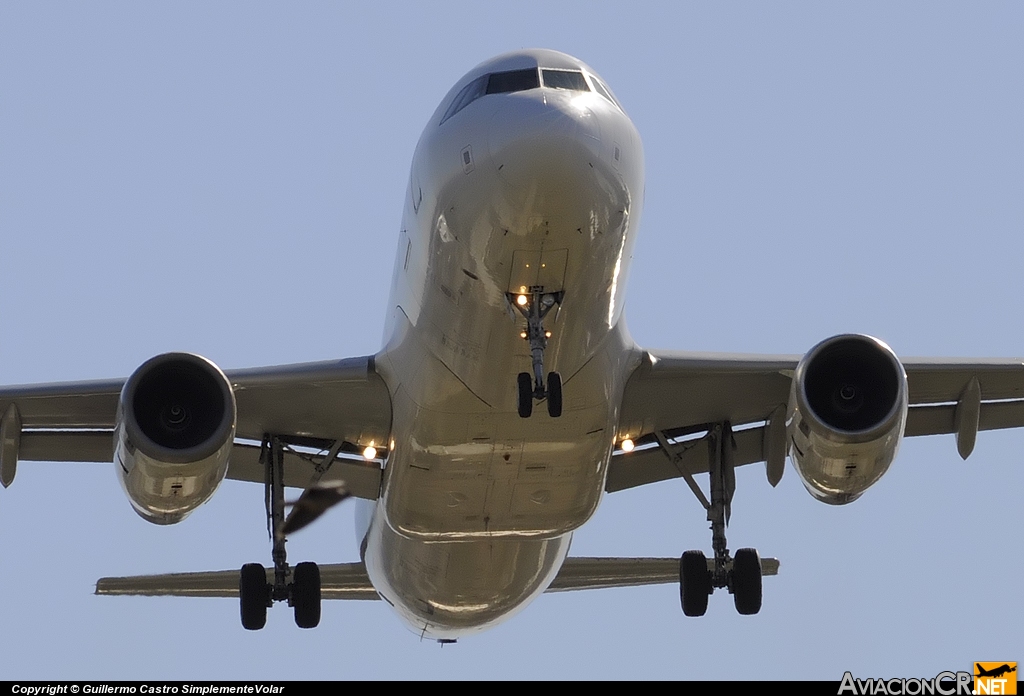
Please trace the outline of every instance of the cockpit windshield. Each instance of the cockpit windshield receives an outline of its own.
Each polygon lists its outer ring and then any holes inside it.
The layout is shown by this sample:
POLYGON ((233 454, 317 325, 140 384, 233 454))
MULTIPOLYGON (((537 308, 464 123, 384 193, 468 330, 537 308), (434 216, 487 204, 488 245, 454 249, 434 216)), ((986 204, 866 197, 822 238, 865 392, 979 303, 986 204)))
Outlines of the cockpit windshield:
MULTIPOLYGON (((439 122, 443 123, 477 99, 485 95, 509 93, 539 88, 543 76, 543 86, 547 88, 587 92, 592 91, 583 72, 577 70, 528 68, 516 70, 497 72, 480 76, 469 83, 458 93, 439 122)), ((599 94, 618 106, 617 102, 606 87, 594 76, 590 76, 591 81, 599 94)))
POLYGON ((488 76, 486 94, 507 93, 532 89, 540 86, 537 69, 530 69, 509 71, 493 73, 488 76))
POLYGON ((542 70, 544 82, 544 86, 550 88, 580 91, 590 91, 582 72, 578 71, 545 69, 542 70))

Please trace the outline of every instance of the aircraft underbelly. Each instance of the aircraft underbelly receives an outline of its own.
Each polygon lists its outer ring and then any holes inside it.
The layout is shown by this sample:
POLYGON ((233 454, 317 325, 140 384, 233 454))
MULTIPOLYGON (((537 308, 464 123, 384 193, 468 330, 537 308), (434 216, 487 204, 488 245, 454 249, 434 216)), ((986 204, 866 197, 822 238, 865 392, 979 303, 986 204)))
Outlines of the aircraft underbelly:
POLYGON ((397 533, 377 516, 371 525, 365 561, 368 573, 381 596, 392 605, 413 630, 428 638, 451 639, 486 629, 510 617, 544 591, 557 573, 569 549, 572 534, 546 539, 493 539, 488 541, 420 542, 397 533))

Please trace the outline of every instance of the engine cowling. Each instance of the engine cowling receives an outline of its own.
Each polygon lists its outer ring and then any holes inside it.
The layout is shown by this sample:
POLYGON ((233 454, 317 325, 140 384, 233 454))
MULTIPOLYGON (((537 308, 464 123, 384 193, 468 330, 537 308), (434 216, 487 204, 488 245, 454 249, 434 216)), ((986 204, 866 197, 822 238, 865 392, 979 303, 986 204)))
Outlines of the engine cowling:
POLYGON ((846 504, 855 500, 884 474, 894 459, 903 435, 908 411, 908 389, 906 373, 895 353, 883 342, 871 336, 850 334, 832 337, 816 345, 799 362, 792 383, 787 421, 790 440, 790 453, 798 473, 809 492, 817 499, 830 504, 846 504))
POLYGON ((114 437, 114 460, 120 481, 134 509, 146 520, 158 524, 173 524, 181 521, 192 511, 211 497, 226 475, 236 424, 236 402, 230 382, 216 365, 201 356, 185 353, 169 353, 151 358, 137 369, 126 382, 120 395, 114 437))

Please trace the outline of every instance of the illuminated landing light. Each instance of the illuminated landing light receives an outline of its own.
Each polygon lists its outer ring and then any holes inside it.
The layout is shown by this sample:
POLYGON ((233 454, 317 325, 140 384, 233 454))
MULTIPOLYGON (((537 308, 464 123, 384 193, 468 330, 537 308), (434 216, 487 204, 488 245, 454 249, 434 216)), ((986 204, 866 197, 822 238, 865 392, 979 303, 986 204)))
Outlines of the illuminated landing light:
POLYGON ((390 441, 389 448, 392 452, 395 448, 395 441, 393 438, 390 441))
POLYGON ((520 334, 521 338, 526 339, 528 335, 526 331, 522 331, 520 334))
POLYGON ((528 302, 528 297, 525 295, 520 294, 517 298, 517 304, 521 306, 525 306, 528 302))
POLYGON ((624 453, 628 453, 634 450, 635 445, 632 439, 627 438, 621 442, 620 448, 624 453))
POLYGON ((550 338, 552 336, 552 332, 548 331, 546 331, 545 334, 546 338, 550 338))
POLYGON ((368 460, 372 460, 376 458, 377 454, 377 449, 372 445, 366 447, 363 451, 364 458, 368 460))

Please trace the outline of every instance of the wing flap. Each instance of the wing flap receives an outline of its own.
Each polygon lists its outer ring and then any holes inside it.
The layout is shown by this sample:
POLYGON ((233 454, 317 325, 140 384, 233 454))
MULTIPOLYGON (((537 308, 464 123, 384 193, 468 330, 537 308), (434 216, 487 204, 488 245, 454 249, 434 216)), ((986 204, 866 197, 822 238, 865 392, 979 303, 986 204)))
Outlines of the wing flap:
MULTIPOLYGON (((109 463, 113 460, 113 434, 109 431, 29 431, 22 434, 18 459, 25 461, 86 462, 109 463)), ((326 481, 339 480, 345 482, 354 497, 374 500, 378 497, 381 483, 381 469, 378 463, 338 457, 320 479, 326 481)), ((227 479, 264 483, 265 479, 264 465, 260 461, 260 446, 236 443, 231 452, 227 475, 227 479)), ((302 455, 286 447, 284 451, 284 486, 306 489, 311 483, 323 458, 302 455)))
POLYGON ((981 389, 981 397, 984 402, 1011 399, 1024 399, 1024 362, 1020 359, 990 359, 986 360, 941 358, 908 358, 902 361, 907 373, 911 404, 926 404, 958 401, 972 377, 978 377, 981 389))
MULTIPOLYGON (((379 496, 381 481, 381 468, 377 463, 360 460, 337 458, 322 476, 321 481, 344 481, 353 496, 374 501, 379 496)), ((260 461, 260 446, 236 443, 232 450, 227 475, 227 479, 265 483, 265 467, 260 461)), ((287 447, 284 451, 284 486, 306 489, 312 483, 320 460, 302 456, 287 447)))
MULTIPOLYGON (((918 406, 909 408, 905 433, 907 437, 957 433, 955 422, 956 404, 936 405, 918 406)), ((978 428, 982 431, 1024 427, 1024 400, 981 403, 978 428)))
POLYGON ((380 445, 388 441, 392 418, 390 395, 383 379, 376 373, 373 357, 360 357, 342 360, 307 363, 267 368, 225 371, 226 375, 233 386, 238 407, 237 437, 260 441, 265 433, 347 441, 352 443, 380 445))
POLYGON ((109 463, 113 461, 113 431, 24 431, 21 436, 18 458, 24 461, 83 462, 109 463))
POLYGON ((113 429, 117 402, 125 380, 111 380, 0 387, 0 413, 4 413, 11 403, 16 403, 21 416, 22 427, 26 429, 38 428, 85 429, 113 429))
MULTIPOLYGON (((710 453, 707 436, 687 441, 674 445, 678 456, 674 461, 659 446, 615 455, 611 461, 606 482, 606 492, 614 492, 664 480, 682 477, 684 467, 690 474, 707 473, 710 467, 710 453)), ((766 460, 766 427, 761 426, 733 432, 734 452, 734 467, 760 462, 766 460)))
POLYGON ((768 356, 667 352, 645 352, 643 361, 627 381, 623 396, 619 432, 640 435, 699 424, 730 421, 734 426, 765 420, 778 405, 787 404, 792 373, 800 356, 768 356))

